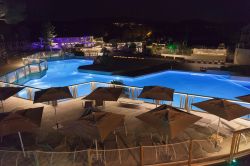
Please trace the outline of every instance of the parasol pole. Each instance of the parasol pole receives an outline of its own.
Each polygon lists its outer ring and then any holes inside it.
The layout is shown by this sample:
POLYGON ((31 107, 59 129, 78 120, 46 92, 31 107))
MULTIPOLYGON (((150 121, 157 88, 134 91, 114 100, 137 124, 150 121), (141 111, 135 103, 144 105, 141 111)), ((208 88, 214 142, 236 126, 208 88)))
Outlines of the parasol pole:
POLYGON ((166 144, 169 144, 169 137, 167 133, 165 139, 166 144))
POLYGON ((219 118, 217 129, 216 136, 220 135, 219 134, 219 128, 221 120, 221 118, 219 118))
POLYGON ((219 117, 217 129, 216 134, 216 144, 217 146, 217 142, 219 134, 219 129, 221 121, 221 118, 219 117))
POLYGON ((2 100, 1 99, 2 109, 4 113, 4 105, 2 100))
POLYGON ((19 131, 18 134, 21 146, 24 157, 26 157, 26 156, 23 143, 22 139, 21 134, 19 131))
POLYGON ((57 117, 56 110, 56 106, 52 106, 54 107, 55 115, 56 126, 57 130, 59 128, 58 125, 57 117))
POLYGON ((128 134, 127 128, 124 120, 124 127, 126 137, 128 134))
POLYGON ((53 104, 55 114, 56 128, 57 130, 59 127, 59 126, 57 118, 57 112, 56 107, 57 103, 56 102, 58 101, 52 101, 52 106, 53 104))
POLYGON ((98 159, 98 150, 97 139, 95 139, 95 145, 96 149, 97 161, 98 159))

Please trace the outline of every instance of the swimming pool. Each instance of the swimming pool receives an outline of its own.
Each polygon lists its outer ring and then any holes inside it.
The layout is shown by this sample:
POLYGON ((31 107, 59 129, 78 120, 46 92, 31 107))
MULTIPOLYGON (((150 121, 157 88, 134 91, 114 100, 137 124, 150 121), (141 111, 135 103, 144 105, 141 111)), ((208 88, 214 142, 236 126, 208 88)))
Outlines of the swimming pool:
POLYGON ((172 71, 166 71, 142 76, 134 78, 130 77, 117 76, 103 75, 99 73, 93 74, 80 72, 76 69, 82 65, 88 65, 94 62, 90 60, 84 60, 74 59, 72 60, 66 60, 54 61, 48 62, 48 70, 45 76, 41 78, 28 81, 24 85, 33 87, 38 88, 45 88, 61 86, 65 86, 87 82, 93 81, 102 82, 110 82, 113 80, 122 80, 125 85, 141 87, 148 85, 155 85, 164 86, 175 89, 176 92, 180 92, 184 93, 223 98, 230 99, 235 99, 235 97, 243 95, 250 94, 250 89, 246 87, 250 87, 250 82, 246 81, 233 80, 230 75, 220 75, 197 73, 190 72, 172 71))

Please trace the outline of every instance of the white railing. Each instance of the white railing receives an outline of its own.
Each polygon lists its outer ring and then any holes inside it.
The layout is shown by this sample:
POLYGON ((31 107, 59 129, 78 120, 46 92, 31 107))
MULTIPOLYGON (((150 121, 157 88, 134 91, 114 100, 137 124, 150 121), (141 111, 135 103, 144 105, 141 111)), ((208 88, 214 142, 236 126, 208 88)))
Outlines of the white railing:
MULTIPOLYGON (((121 85, 116 85, 109 83, 101 82, 97 82, 91 81, 93 82, 87 82, 78 84, 70 85, 68 86, 74 98, 78 98, 83 97, 87 95, 93 91, 91 90, 93 90, 98 87, 102 87, 115 86, 124 88, 124 97, 136 100, 142 100, 145 102, 151 103, 155 103, 156 102, 150 99, 144 99, 138 98, 138 97, 141 92, 143 88, 142 87, 138 87, 121 85)), ((189 111, 199 111, 203 112, 204 111, 192 105, 194 103, 207 100, 212 98, 213 97, 205 96, 176 92, 175 92, 173 97, 173 101, 169 102, 170 101, 160 101, 160 104, 169 104, 175 107, 189 111)), ((10 83, 3 82, 2 81, 1 86, 19 86, 26 87, 26 88, 17 94, 17 97, 23 98, 29 100, 33 100, 34 94, 35 92, 39 90, 39 88, 35 88, 18 84, 18 82, 10 83)), ((234 102, 243 106, 250 108, 250 103, 243 102, 236 100, 229 100, 228 98, 228 101, 234 102)), ((242 118, 250 120, 250 116, 249 115, 242 117, 242 118)))
POLYGON ((47 61, 41 60, 37 60, 39 61, 35 61, 32 63, 28 63, 24 66, 19 68, 14 71, 8 73, 0 77, 0 81, 6 83, 17 83, 17 85, 19 81, 23 79, 30 79, 29 76, 36 74, 40 75, 45 73, 44 72, 48 69, 47 61))

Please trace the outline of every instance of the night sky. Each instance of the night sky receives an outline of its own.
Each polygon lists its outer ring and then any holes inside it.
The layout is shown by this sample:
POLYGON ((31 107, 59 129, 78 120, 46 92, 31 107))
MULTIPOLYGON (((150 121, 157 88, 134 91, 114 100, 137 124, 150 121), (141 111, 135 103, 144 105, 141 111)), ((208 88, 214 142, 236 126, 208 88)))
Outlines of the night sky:
POLYGON ((114 18, 125 17, 149 20, 162 21, 178 21, 194 19, 199 19, 203 20, 220 22, 223 21, 250 21, 250 0, 152 0, 150 1, 144 0, 77 0, 26 0, 28 9, 28 18, 34 20, 45 20, 62 21, 92 18, 114 18))

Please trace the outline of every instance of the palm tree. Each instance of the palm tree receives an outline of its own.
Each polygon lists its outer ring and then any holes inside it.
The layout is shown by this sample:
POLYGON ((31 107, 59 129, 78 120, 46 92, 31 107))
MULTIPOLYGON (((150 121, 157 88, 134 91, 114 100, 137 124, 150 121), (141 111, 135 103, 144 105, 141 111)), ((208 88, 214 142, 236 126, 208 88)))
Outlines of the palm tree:
POLYGON ((54 26, 49 22, 47 23, 43 26, 42 36, 44 44, 44 49, 46 49, 46 47, 50 47, 49 48, 51 51, 52 41, 55 36, 56 38, 55 27, 56 26, 54 26))

